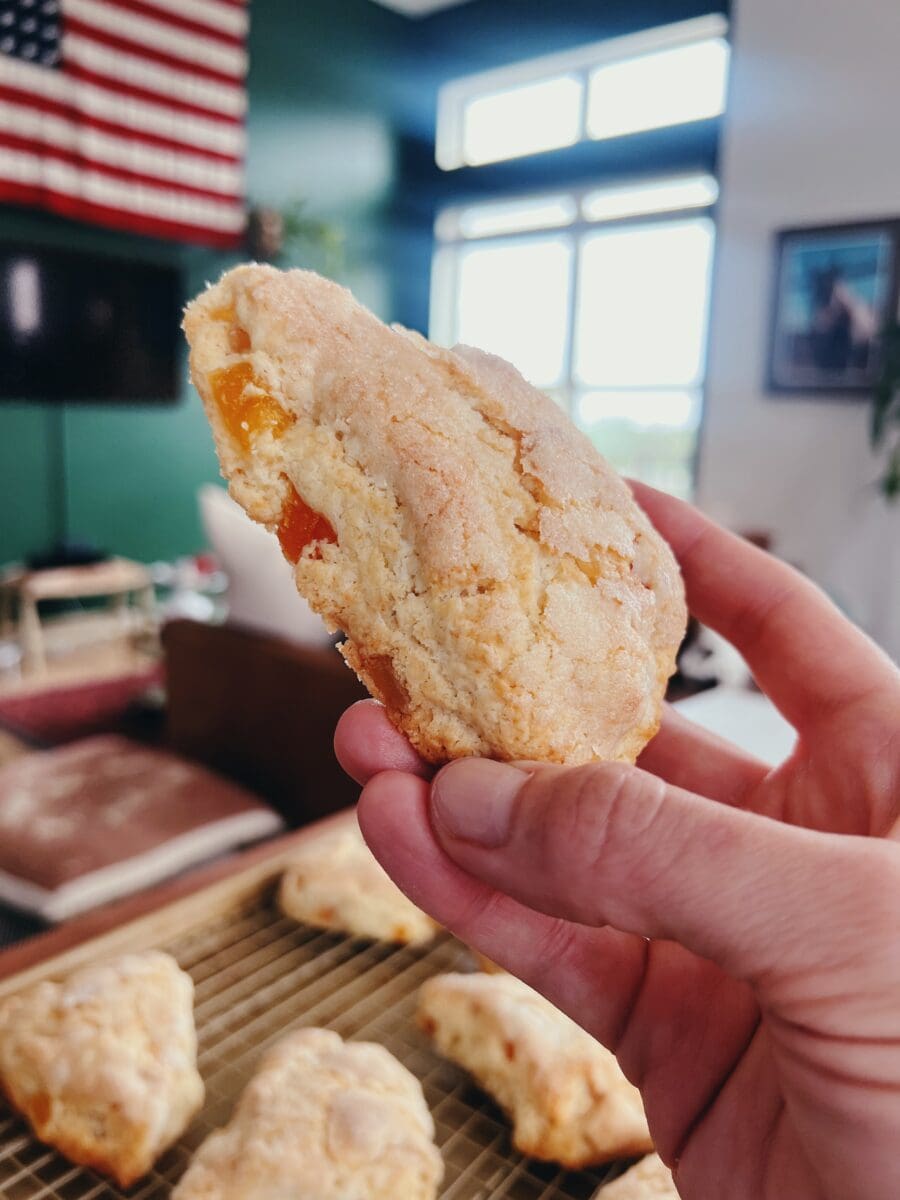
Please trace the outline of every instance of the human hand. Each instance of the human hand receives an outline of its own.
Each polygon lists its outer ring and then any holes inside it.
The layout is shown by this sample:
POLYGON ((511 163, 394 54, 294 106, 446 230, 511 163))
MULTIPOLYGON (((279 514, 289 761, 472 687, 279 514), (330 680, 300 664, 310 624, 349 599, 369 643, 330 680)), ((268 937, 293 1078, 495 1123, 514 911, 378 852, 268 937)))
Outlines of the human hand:
POLYGON ((364 787, 358 812, 364 835, 381 863, 416 903, 472 946, 536 988, 614 1051, 627 1075, 641 1089, 654 1139, 686 1200, 898 1200, 900 1181, 900 672, 802 576, 669 497, 637 485, 636 496, 682 563, 690 610, 740 648, 760 685, 799 733, 794 754, 774 771, 670 711, 636 767, 600 763, 572 768, 463 759, 433 775, 373 701, 356 705, 340 720, 335 743, 341 763, 364 787))

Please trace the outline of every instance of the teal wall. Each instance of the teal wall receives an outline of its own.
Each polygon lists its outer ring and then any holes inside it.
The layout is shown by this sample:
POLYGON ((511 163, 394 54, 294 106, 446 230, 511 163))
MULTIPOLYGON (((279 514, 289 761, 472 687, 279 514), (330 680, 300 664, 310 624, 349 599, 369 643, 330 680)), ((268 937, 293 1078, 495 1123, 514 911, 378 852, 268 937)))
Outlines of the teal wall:
MULTIPOLYGON (((724 6, 721 0, 529 0, 483 0, 451 7, 423 20, 408 20, 369 0, 254 0, 251 10, 247 179, 250 202, 279 205, 305 199, 310 214, 338 224, 346 234, 346 254, 338 277, 381 317, 425 329, 433 215, 439 205, 481 193, 539 189, 564 168, 559 156, 539 155, 485 169, 441 173, 434 164, 433 137, 438 86, 445 80, 477 70, 724 6)), ((169 408, 68 405, 65 414, 70 535, 91 539, 107 549, 147 560, 192 552, 204 545, 194 497, 200 483, 218 478, 212 444, 199 401, 186 382, 183 399, 169 408)), ((0 404, 0 563, 46 545, 54 534, 48 473, 48 410, 41 406, 0 404)), ((0 206, 0 238, 41 241, 180 264, 188 298, 238 257, 103 231, 48 216, 0 206)), ((673 170, 713 164, 716 133, 700 122, 701 132, 661 131, 572 148, 573 161, 564 169, 594 180, 654 167, 673 170)), ((296 250, 292 262, 321 269, 325 266, 313 251, 296 250)))
MULTIPOLYGON (((78 404, 59 406, 30 403, 0 405, 0 563, 47 546, 56 535, 51 482, 51 422, 62 421, 66 448, 67 504, 70 536, 87 538, 104 548, 146 560, 184 552, 201 547, 194 494, 199 483, 217 477, 217 467, 199 400, 185 382, 183 398, 176 404, 155 407, 78 404)), ((208 252, 82 226, 44 214, 0 208, 0 237, 177 264, 183 269, 186 291, 201 286, 206 268, 218 269, 217 257, 208 252)), ((181 373, 186 380, 186 361, 181 373)))
MULTIPOLYGON (((343 34, 331 0, 296 5, 293 0, 259 0, 252 12, 248 171, 248 193, 252 201, 281 204, 304 198, 312 215, 333 221, 346 231, 347 243, 342 278, 384 317, 391 317, 391 288, 384 270, 383 208, 393 182, 393 133, 372 97, 348 97, 345 76, 328 50, 343 34)), ((185 360, 183 398, 167 406, 66 405, 64 411, 70 537, 85 538, 108 550, 145 560, 190 553, 204 547, 195 498, 198 485, 219 478, 212 442, 199 399, 188 383, 185 360)), ((59 408, 34 403, 0 404, 0 564, 49 545, 55 536, 50 481, 49 421, 58 419, 59 408)), ((181 266, 187 298, 241 257, 98 229, 38 212, 0 206, 0 238, 123 255, 181 266)), ((367 37, 368 0, 353 0, 347 7, 363 53, 367 37)), ((320 268, 314 251, 300 251, 293 260, 320 268)))

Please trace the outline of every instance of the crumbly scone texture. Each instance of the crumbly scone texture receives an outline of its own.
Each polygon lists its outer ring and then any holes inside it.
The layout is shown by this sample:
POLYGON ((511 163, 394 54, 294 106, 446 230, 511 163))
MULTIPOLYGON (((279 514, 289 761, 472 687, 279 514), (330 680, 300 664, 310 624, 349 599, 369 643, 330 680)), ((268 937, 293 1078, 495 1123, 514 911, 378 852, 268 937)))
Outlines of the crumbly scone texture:
POLYGON ((249 265, 235 268, 188 306, 185 318, 192 377, 206 407, 231 493, 253 518, 277 530, 292 487, 307 506, 328 520, 337 540, 307 544, 296 564, 296 586, 331 628, 344 631, 343 656, 423 756, 432 762, 467 755, 577 763, 596 759, 632 761, 658 727, 662 697, 686 624, 683 589, 676 561, 618 476, 555 403, 528 383, 507 362, 471 348, 441 349, 401 327, 388 328, 337 285, 310 272, 249 265), (268 405, 269 423, 246 420, 237 434, 224 418, 218 381, 231 368, 245 381, 240 403, 268 405))
POLYGON ((344 1043, 335 1032, 309 1027, 284 1037, 266 1054, 259 1069, 245 1089, 228 1125, 207 1137, 172 1194, 172 1200, 272 1200, 276 1197, 304 1200, 433 1200, 444 1171, 441 1157, 433 1142, 434 1126, 418 1081, 382 1046, 370 1043, 344 1043))
POLYGON ((644 1158, 615 1181, 600 1188, 595 1194, 593 1200, 679 1200, 679 1194, 676 1189, 671 1172, 655 1153, 644 1158))
POLYGON ((438 929, 437 924, 410 901, 394 884, 367 847, 357 824, 353 821, 308 841, 299 848, 282 877, 279 892, 279 904, 284 913, 299 922, 383 941, 422 945, 432 940, 438 929))
POLYGON ((39 1139, 58 1148, 69 1160, 104 1171, 125 1188, 147 1173, 160 1154, 179 1137, 203 1102, 204 1087, 197 1070, 192 981, 169 955, 152 950, 77 969, 62 982, 45 981, 0 1002, 0 1082, 11 1103, 27 1118, 39 1139))
POLYGON ((417 1021, 443 1055, 464 1067, 512 1118, 514 1146, 524 1154, 575 1169, 653 1150, 639 1091, 625 1079, 613 1055, 557 1009, 513 976, 501 974, 446 974, 433 977, 420 988, 417 1021))

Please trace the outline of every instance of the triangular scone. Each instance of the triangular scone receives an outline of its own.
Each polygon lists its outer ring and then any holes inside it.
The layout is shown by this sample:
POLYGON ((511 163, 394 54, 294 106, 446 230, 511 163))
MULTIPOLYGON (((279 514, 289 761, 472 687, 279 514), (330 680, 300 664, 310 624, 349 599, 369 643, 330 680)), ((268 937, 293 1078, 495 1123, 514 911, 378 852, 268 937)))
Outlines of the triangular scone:
POLYGON ((615 1181, 600 1188, 595 1194, 593 1200, 679 1200, 679 1194, 676 1189, 671 1172, 655 1153, 644 1158, 615 1181))
POLYGON ((623 482, 555 402, 525 381, 510 364, 471 348, 442 349, 398 327, 387 328, 339 286, 310 272, 251 265, 235 268, 189 306, 185 318, 192 378, 204 403, 231 493, 250 515, 278 534, 300 591, 330 627, 348 635, 340 652, 424 757, 434 763, 465 755, 575 763, 596 759, 632 761, 658 727, 663 694, 686 626, 684 596, 677 563, 623 482))
POLYGON ((513 976, 502 974, 444 974, 429 979, 419 990, 418 1022, 442 1054, 465 1068, 513 1119, 513 1144, 524 1154, 576 1169, 653 1150, 639 1092, 624 1077, 613 1055, 557 1009, 513 976))
POLYGON ((170 956, 153 950, 79 968, 61 982, 45 981, 0 1002, 0 1082, 11 1103, 25 1115, 39 1139, 56 1147, 71 1160, 111 1175, 124 1188, 146 1174, 160 1154, 182 1133, 203 1102, 204 1087, 197 1070, 192 981, 170 956))
POLYGON ((434 937, 438 927, 432 919, 415 907, 391 880, 368 848, 354 820, 341 828, 311 839, 298 849, 282 878, 278 902, 286 914, 299 922, 383 941, 423 945, 434 937))
POLYGON ((433 1200, 444 1171, 441 1157, 433 1142, 434 1126, 419 1083, 384 1047, 370 1043, 345 1043, 332 1031, 312 1027, 287 1035, 270 1049, 242 1095, 228 1125, 205 1139, 172 1195, 173 1200, 375 1200, 433 1200))

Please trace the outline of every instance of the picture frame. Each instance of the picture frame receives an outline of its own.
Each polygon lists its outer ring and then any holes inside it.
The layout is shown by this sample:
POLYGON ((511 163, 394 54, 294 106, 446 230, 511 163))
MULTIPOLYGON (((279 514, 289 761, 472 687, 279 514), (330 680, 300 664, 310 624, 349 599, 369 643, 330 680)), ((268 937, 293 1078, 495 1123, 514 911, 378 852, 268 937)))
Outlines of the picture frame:
POLYGON ((880 335, 887 323, 897 317, 900 274, 900 218, 780 230, 776 236, 775 272, 767 364, 767 390, 777 394, 813 393, 864 397, 872 393, 881 368, 880 335))

